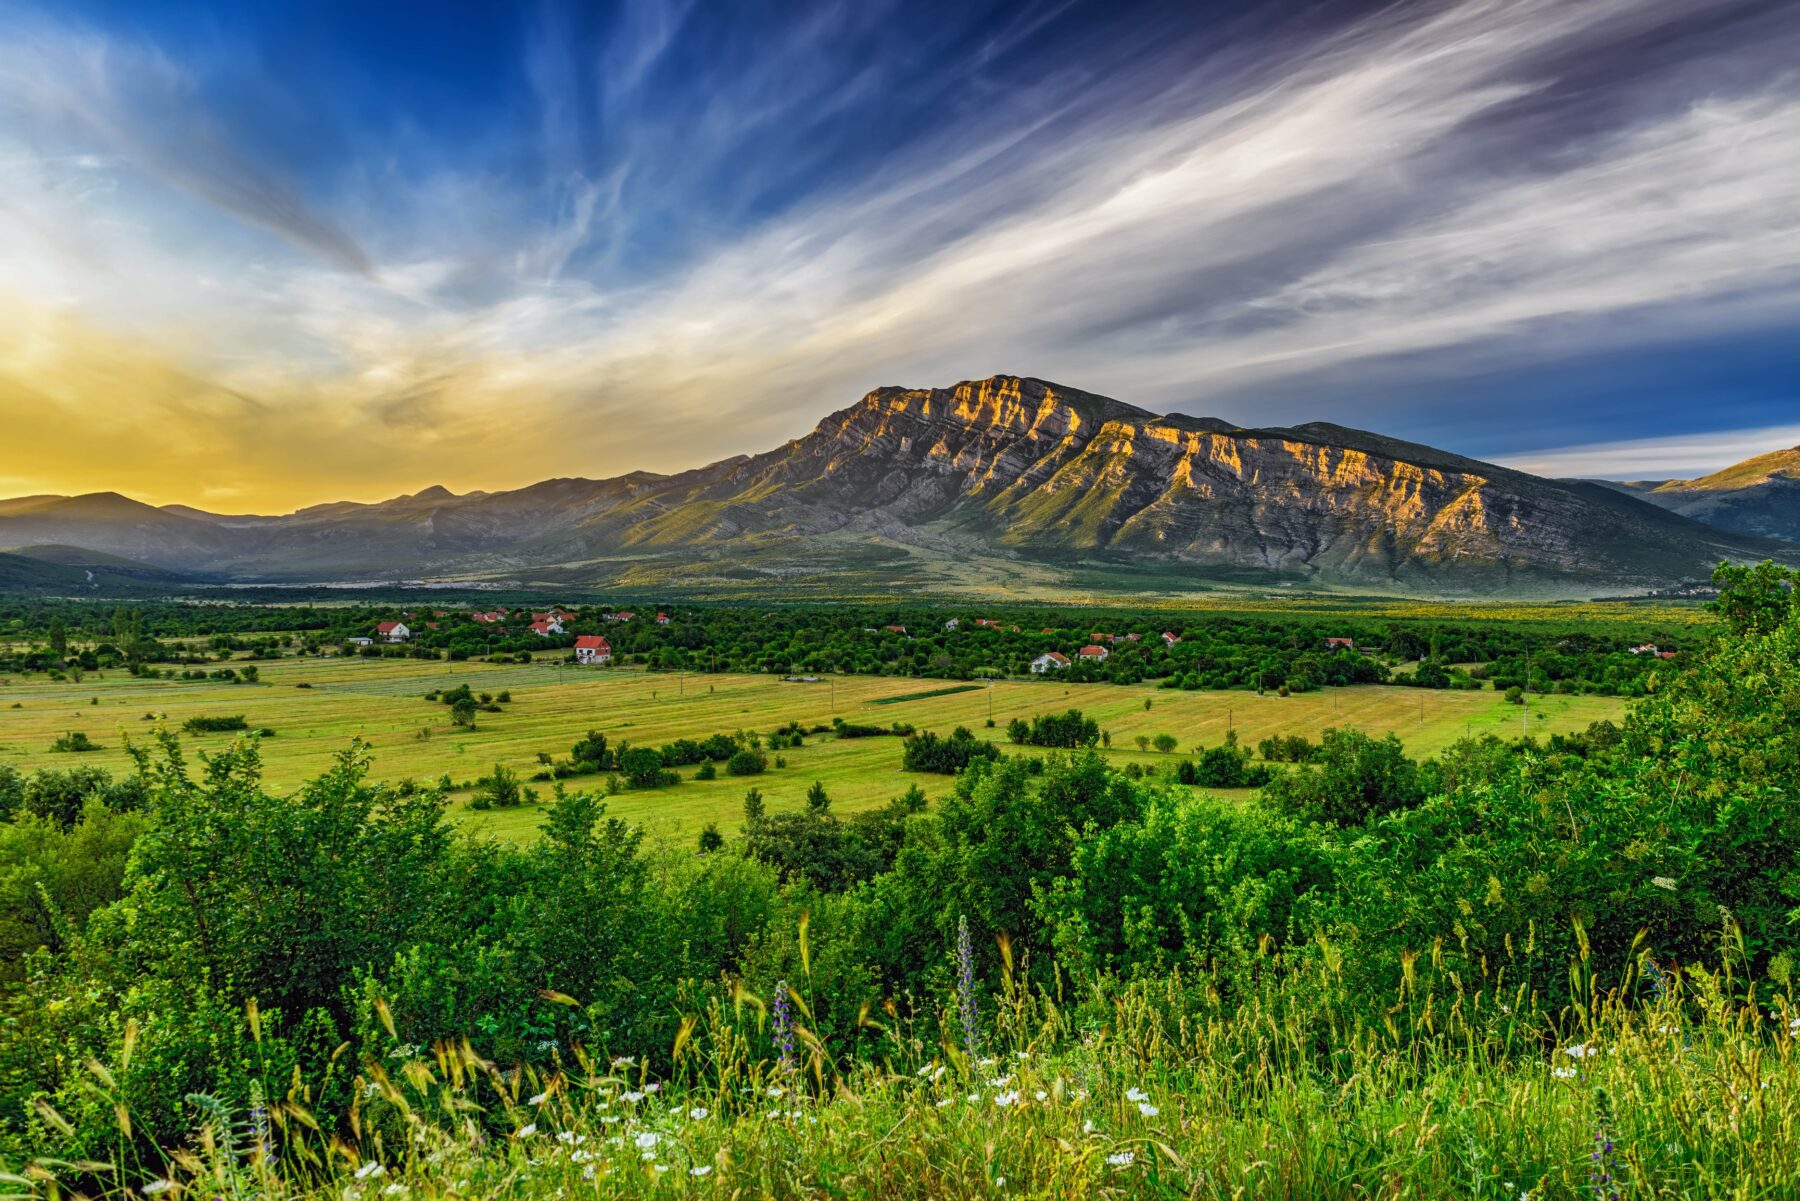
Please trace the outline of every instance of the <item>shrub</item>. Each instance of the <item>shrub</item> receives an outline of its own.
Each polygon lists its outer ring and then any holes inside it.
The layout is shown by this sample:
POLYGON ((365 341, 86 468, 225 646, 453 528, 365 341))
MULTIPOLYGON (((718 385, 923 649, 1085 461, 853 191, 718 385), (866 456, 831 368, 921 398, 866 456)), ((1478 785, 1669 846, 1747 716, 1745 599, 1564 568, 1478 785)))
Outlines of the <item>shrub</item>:
POLYGON ((521 784, 516 773, 502 764, 496 763, 491 774, 481 779, 471 800, 471 807, 476 809, 511 808, 536 801, 536 797, 532 790, 521 784))
POLYGON ((760 774, 767 769, 767 758, 759 752, 746 748, 733 754, 726 762, 726 771, 729 776, 739 777, 760 774))
POLYGON ((183 729, 190 734, 217 732, 240 731, 248 728, 245 717, 240 714, 230 716, 196 716, 183 723, 183 729))
POLYGON ((93 742, 84 731, 70 731, 54 740, 49 749, 55 753, 83 753, 102 749, 100 745, 93 742))
POLYGON ((1070 709, 1066 713, 1037 715, 1028 722, 1023 719, 1014 719, 1008 726, 1008 736, 1015 743, 1019 744, 1070 749, 1094 747, 1100 740, 1101 732, 1097 722, 1084 716, 1079 709, 1070 709))
POLYGON ((947 738, 928 731, 907 739, 903 749, 903 769, 952 775, 964 771, 973 761, 998 759, 1000 751, 997 746, 975 736, 965 727, 958 726, 947 738))
POLYGON ((1263 793, 1278 810, 1304 821, 1317 821, 1343 826, 1359 825, 1380 814, 1417 805, 1424 797, 1417 763, 1406 757, 1399 739, 1391 734, 1379 740, 1355 731, 1327 729, 1321 740, 1314 770, 1291 772, 1273 779, 1263 793))

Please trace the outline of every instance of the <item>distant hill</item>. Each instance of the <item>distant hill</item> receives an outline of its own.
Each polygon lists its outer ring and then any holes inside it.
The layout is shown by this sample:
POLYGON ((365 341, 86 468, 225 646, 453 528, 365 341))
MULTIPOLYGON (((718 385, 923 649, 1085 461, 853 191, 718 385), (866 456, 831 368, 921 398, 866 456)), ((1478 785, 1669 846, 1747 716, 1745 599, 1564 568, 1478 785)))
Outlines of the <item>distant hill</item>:
POLYGON ((1765 557, 1783 544, 1705 526, 1610 485, 1547 480, 1422 445, 1325 423, 1262 430, 1184 414, 1160 416, 1120 401, 1032 378, 999 376, 942 389, 879 388, 784 446, 675 474, 550 480, 512 491, 456 495, 440 487, 378 503, 334 502, 278 517, 217 515, 179 506, 157 509, 111 493, 0 501, 0 542, 75 544, 185 573, 274 582, 451 577, 601 585, 728 579, 785 587, 846 588, 859 579, 918 588, 948 581, 1083 580, 1121 591, 1222 580, 1448 594, 1573 593, 1659 587, 1703 575, 1721 558, 1765 557))
POLYGON ((59 595, 114 594, 139 594, 154 587, 177 590, 195 582, 191 577, 85 548, 61 545, 36 545, 0 551, 0 592, 45 592, 59 595))
POLYGON ((1620 489, 1666 509, 1725 530, 1800 542, 1800 446, 1757 456, 1698 479, 1634 482, 1617 485, 1620 489))

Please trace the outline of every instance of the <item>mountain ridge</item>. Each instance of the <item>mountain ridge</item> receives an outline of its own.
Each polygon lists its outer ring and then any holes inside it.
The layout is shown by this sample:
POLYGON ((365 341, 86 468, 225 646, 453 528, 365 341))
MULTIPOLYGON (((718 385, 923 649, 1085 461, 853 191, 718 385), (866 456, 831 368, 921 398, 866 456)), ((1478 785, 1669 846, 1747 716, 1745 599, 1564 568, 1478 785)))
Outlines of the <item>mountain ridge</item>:
POLYGON ((1696 479, 1625 482, 1615 486, 1645 501, 1706 524, 1744 534, 1775 538, 1790 542, 1800 542, 1800 446, 1760 454, 1696 479))
POLYGON ((277 517, 225 517, 178 505, 158 509, 112 494, 0 501, 0 544, 56 542, 84 546, 172 570, 235 580, 537 576, 616 578, 623 564, 660 563, 673 572, 764 570, 775 581, 801 561, 828 573, 834 554, 843 565, 960 560, 1064 568, 1074 562, 1152 567, 1176 579, 1224 575, 1429 592, 1660 586, 1703 573, 1721 558, 1761 557, 1779 545, 1710 528, 1613 487, 1544 479, 1431 447, 1326 422, 1260 429, 1188 414, 1159 415, 1126 402, 1028 376, 1001 375, 940 388, 878 387, 783 445, 666 475, 638 471, 601 479, 562 477, 511 490, 457 494, 440 485, 378 503, 330 502, 277 517))

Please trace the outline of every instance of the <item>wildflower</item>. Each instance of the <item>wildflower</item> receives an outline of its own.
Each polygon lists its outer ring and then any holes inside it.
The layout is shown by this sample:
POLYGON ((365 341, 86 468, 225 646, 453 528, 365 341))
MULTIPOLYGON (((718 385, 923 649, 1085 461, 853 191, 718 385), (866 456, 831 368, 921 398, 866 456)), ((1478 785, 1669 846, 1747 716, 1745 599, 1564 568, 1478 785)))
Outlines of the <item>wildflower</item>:
POLYGON ((1085 1134, 1093 1133, 1094 1128, 1093 1120, 1089 1119, 1084 1121, 1082 1131, 1085 1134))
POLYGON ((1676 889, 1677 885, 1674 879, 1664 876, 1657 876, 1652 878, 1650 882, 1654 886, 1665 890, 1672 891, 1676 889))
POLYGON ((377 1178, 385 1174, 385 1167, 377 1162, 367 1162, 360 1166, 354 1173, 356 1180, 377 1178))
POLYGON ((1556 1067, 1552 1069, 1552 1075, 1557 1078, 1566 1079, 1573 1078, 1579 1075, 1578 1070, 1571 1067, 1556 1067))
POLYGON ((1138 1109, 1141 1115, 1145 1117, 1156 1117, 1159 1113, 1159 1109, 1155 1106, 1146 1102, 1139 1102, 1138 1109))
POLYGON ((974 991, 975 983, 972 946, 966 916, 960 916, 956 952, 957 956, 959 1007, 966 1051, 972 1059, 976 1056, 979 1039, 979 1011, 974 991))
POLYGON ((994 1184, 996 1188, 1004 1188, 1007 1182, 1007 1177, 1001 1176, 995 1179, 994 1184))
POLYGON ((517 1132, 517 1137, 529 1137, 537 1134, 537 1127, 535 1123, 530 1123, 520 1128, 517 1132))
POLYGON ((548 1092, 541 1092, 529 1098, 527 1103, 534 1107, 543 1105, 548 1099, 548 1092))
POLYGON ((1016 1050, 1014 1054, 1017 1059, 1022 1061, 1030 1058, 1030 1052, 1027 1050, 1016 1050))
POLYGON ((1048 1095, 1046 1091, 1041 1089, 1036 1091, 1034 1095, 1036 1100, 1039 1102, 1044 1102, 1047 1098, 1048 1095))
POLYGON ((1107 1155, 1106 1161, 1109 1165, 1121 1168, 1130 1166, 1136 1161, 1134 1152, 1127 1150, 1107 1155))
POLYGON ((643 1100, 646 1094, 640 1091, 633 1090, 622 1094, 622 1099, 626 1101, 634 1104, 643 1100))
POLYGON ((1564 1049, 1564 1053, 1570 1057, 1578 1059, 1597 1053, 1597 1049, 1588 1044, 1576 1044, 1564 1049))
POLYGON ((783 979, 777 983, 772 1010, 773 1036, 775 1044, 779 1051, 778 1068, 783 1071, 791 1070, 794 1062, 794 1044, 792 1014, 787 981, 783 979))
POLYGON ((994 1102, 997 1107, 1007 1107, 1012 1105, 1018 1100, 1019 1094, 1017 1091, 999 1093, 994 1096, 994 1102))
POLYGON ((992 1078, 988 1081, 989 1085, 995 1087, 1003 1088, 1010 1084, 1011 1080, 1010 1075, 992 1078))
POLYGON ((155 1196, 168 1191, 173 1187, 172 1182, 166 1179, 157 1179, 149 1182, 140 1187, 139 1191, 146 1196, 155 1196))
POLYGON ((709 1115, 709 1110, 704 1107, 695 1107, 689 1111, 689 1115, 692 1120, 699 1121, 706 1119, 709 1115))
POLYGON ((699 1165, 690 1168, 690 1175, 696 1177, 703 1177, 711 1173, 713 1169, 710 1165, 699 1165))
POLYGON ((660 1140, 660 1136, 653 1132, 646 1131, 638 1134, 635 1138, 635 1145, 641 1150, 647 1150, 656 1146, 660 1140))
POLYGON ((626 1056, 624 1057, 616 1057, 611 1060, 611 1066, 614 1070, 628 1068, 634 1066, 637 1061, 635 1056, 626 1056))
POLYGON ((389 1185, 382 1190, 385 1195, 394 1196, 398 1196, 403 1195, 410 1191, 408 1187, 401 1183, 396 1182, 389 1185))
POLYGON ((935 1107, 942 1109, 952 1104, 952 1099, 948 1098, 944 1098, 935 1103, 935 1107))
POLYGON ((662 1164, 655 1164, 653 1167, 655 1171, 660 1173, 669 1171, 668 1165, 662 1164))
POLYGON ((1148 1094, 1135 1087, 1128 1089, 1125 1095, 1127 1100, 1133 1102, 1141 1102, 1148 1099, 1148 1094))

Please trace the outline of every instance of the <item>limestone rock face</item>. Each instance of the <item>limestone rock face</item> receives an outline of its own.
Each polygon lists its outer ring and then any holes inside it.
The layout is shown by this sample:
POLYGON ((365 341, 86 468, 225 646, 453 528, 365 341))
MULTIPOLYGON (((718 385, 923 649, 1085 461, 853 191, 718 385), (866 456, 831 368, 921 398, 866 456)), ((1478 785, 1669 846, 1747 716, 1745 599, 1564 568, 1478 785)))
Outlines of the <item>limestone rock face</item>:
POLYGON ((1109 398, 1027 377, 1000 376, 934 389, 879 388, 782 447, 668 476, 639 472, 607 480, 558 479, 507 492, 456 495, 441 487, 375 504, 330 503, 280 517, 224 517, 184 508, 155 509, 116 496, 0 500, 0 547, 52 542, 117 554, 164 568, 236 579, 410 578, 688 555, 721 564, 850 544, 1053 564, 1153 564, 1166 573, 1234 573, 1432 592, 1497 591, 1515 584, 1585 587, 1659 586, 1704 575, 1721 558, 1761 557, 1782 544, 1700 525, 1613 485, 1547 480, 1411 443, 1325 423, 1257 430, 1210 418, 1156 414, 1109 398))

